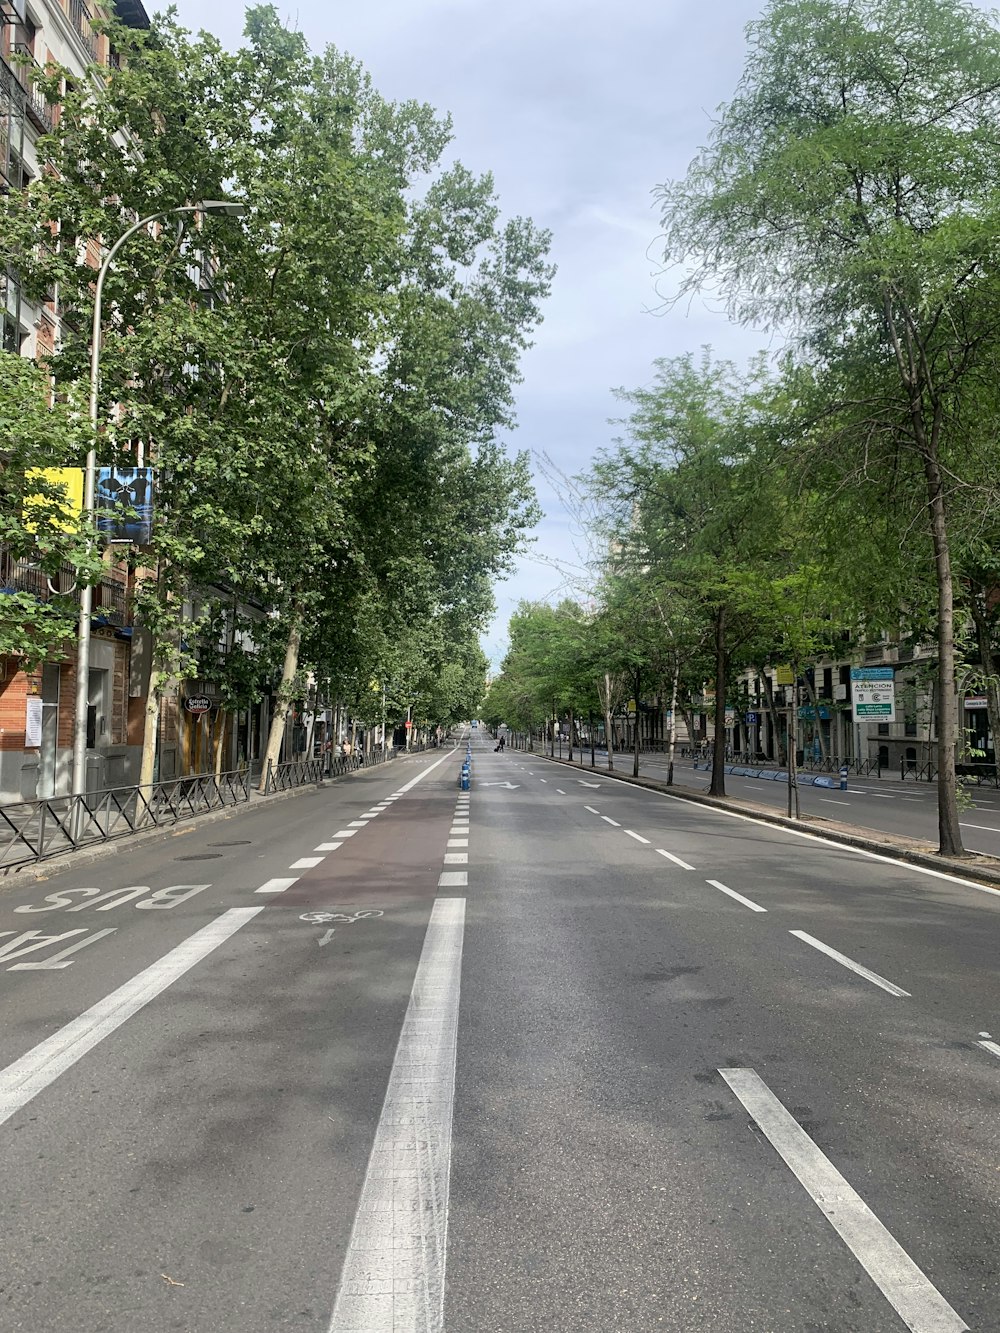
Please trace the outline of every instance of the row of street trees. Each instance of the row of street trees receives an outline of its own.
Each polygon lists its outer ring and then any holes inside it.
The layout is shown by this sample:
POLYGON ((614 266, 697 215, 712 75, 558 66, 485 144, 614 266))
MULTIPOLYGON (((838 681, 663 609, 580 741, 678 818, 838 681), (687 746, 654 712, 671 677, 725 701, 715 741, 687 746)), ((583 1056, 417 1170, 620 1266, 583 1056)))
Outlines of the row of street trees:
MULTIPOLYGON (((658 363, 652 385, 623 396, 630 410, 623 437, 585 477, 604 547, 594 616, 561 610, 611 649, 588 671, 592 689, 605 672, 633 670, 639 656, 659 687, 695 691, 714 681, 716 718, 713 790, 722 793, 725 708, 734 670, 786 662, 798 676, 821 655, 854 653, 886 631, 895 639, 933 639, 940 851, 962 854, 956 778, 958 688, 972 682, 988 693, 993 736, 1000 735, 996 663, 999 566, 995 496, 1000 459, 1000 228, 1000 36, 992 18, 961 0, 773 0, 749 32, 743 79, 686 178, 660 189, 667 261, 678 268, 678 294, 721 293, 735 319, 781 332, 787 349, 774 366, 759 361, 746 374, 706 353, 658 363)), ((501 690, 516 695, 519 638, 514 635, 501 690)))
MULTIPOLYGON (((87 441, 80 419, 93 294, 86 244, 110 243, 137 217, 202 199, 235 199, 248 208, 243 221, 205 216, 185 229, 166 224, 139 233, 117 259, 106 286, 98 451, 102 464, 153 463, 157 485, 151 545, 126 553, 135 575, 135 617, 152 635, 153 663, 141 781, 151 781, 159 705, 169 680, 195 673, 213 679, 228 709, 248 706, 280 675, 281 685, 266 757, 276 758, 286 713, 308 667, 344 701, 378 715, 372 681, 386 687, 390 721, 407 713, 440 723, 474 713, 486 666, 477 638, 491 609, 491 582, 510 562, 536 514, 526 459, 508 456, 497 437, 512 424, 512 390, 551 278, 547 236, 526 219, 501 220, 492 180, 448 160, 449 122, 426 105, 387 102, 357 63, 332 48, 317 54, 266 5, 248 9, 244 46, 230 53, 210 34, 191 35, 167 12, 146 33, 111 24, 120 67, 98 85, 64 89, 53 71, 49 90, 63 101, 57 128, 39 146, 51 165, 25 191, 0 198, 0 246, 35 300, 57 297, 62 318, 60 346, 43 369, 0 367, 0 422, 24 424, 2 435, 3 542, 54 572, 69 561, 81 582, 100 575, 81 532, 42 533, 25 516, 23 499, 41 488, 32 468, 80 464, 87 441), (236 608, 253 606, 267 613, 240 621, 236 608)), ((41 620, 13 599, 0 606, 0 647, 31 662, 64 651, 74 612, 69 598, 54 597, 41 620)))

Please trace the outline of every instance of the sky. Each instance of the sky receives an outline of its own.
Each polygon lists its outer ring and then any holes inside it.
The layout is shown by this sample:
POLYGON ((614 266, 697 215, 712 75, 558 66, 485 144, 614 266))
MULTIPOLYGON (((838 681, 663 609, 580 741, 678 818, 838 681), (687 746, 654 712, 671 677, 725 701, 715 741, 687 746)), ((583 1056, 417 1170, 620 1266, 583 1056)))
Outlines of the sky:
MULTIPOLYGON (((612 445, 623 410, 613 391, 650 383, 654 361, 711 345, 717 354, 741 362, 769 343, 765 334, 733 326, 716 303, 705 300, 665 309, 670 283, 661 273, 656 187, 681 176, 710 131, 713 114, 736 88, 744 60, 744 25, 758 15, 764 0, 630 0, 619 7, 592 0, 299 0, 291 7, 277 0, 282 16, 302 31, 314 50, 331 44, 361 60, 384 97, 425 101, 454 118, 453 154, 475 172, 492 171, 504 215, 526 215, 553 233, 552 257, 559 269, 517 391, 517 429, 504 439, 509 448, 552 459, 555 469, 535 467, 537 496, 545 514, 529 552, 497 590, 497 614, 482 643, 495 667, 504 653, 508 618, 521 599, 552 600, 575 590, 586 555, 559 476, 582 473, 599 450, 612 445)), ((244 0, 175 0, 180 18, 190 29, 208 29, 230 46, 238 42, 243 26, 244 0)))

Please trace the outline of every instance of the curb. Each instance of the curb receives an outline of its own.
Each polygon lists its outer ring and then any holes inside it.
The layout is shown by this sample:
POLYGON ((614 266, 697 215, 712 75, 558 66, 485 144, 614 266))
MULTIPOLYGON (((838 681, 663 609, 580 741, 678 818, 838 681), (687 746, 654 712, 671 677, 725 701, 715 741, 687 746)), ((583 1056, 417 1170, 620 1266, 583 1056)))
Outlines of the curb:
POLYGON ((31 880, 44 879, 78 865, 86 865, 131 849, 185 835, 200 827, 236 817, 259 808, 260 802, 273 803, 319 791, 371 769, 359 768, 350 773, 265 796, 258 793, 248 801, 190 816, 176 823, 122 836, 35 862, 0 868, 0 890, 31 880))
MULTIPOLYGON (((738 814, 755 821, 796 832, 802 832, 837 845, 844 845, 968 880, 977 880, 990 887, 1000 888, 1000 860, 971 856, 968 860, 942 857, 929 849, 925 851, 907 844, 849 833, 804 819, 795 820, 730 798, 718 798, 680 786, 599 769, 580 769, 584 772, 600 773, 602 778, 640 787, 689 802, 738 814)), ((534 757, 577 771, 578 765, 544 755, 534 757)))

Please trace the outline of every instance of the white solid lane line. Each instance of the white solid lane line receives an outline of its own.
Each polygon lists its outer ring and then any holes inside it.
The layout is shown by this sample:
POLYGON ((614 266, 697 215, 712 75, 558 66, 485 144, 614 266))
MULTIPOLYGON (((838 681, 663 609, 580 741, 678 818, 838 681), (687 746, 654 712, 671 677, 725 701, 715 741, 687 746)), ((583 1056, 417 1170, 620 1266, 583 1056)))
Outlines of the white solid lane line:
POLYGON ((298 882, 298 877, 287 877, 283 878, 271 878, 255 891, 258 894, 268 894, 284 892, 293 885, 298 882))
POLYGON ((1000 829, 994 826, 983 826, 976 824, 968 823, 960 821, 961 827, 976 829, 982 831, 987 831, 996 834, 1000 834, 1000 829))
POLYGON ((290 865, 288 869, 297 869, 297 870, 314 868, 322 863, 324 856, 314 856, 312 857, 303 857, 290 865))
POLYGON ((455 898, 435 901, 417 970, 363 1184, 328 1333, 440 1333, 444 1326, 444 1298, 457 1035, 465 909, 465 899, 455 898))
POLYGON ((634 831, 626 829, 624 832, 637 841, 645 845, 649 845, 650 840, 643 837, 634 831))
POLYGON ((417 775, 402 786, 395 795, 402 795, 406 793, 410 790, 438 767, 452 757, 458 751, 456 747, 444 755, 434 763, 425 768, 417 775))
POLYGON ((198 931, 143 971, 37 1045, 24 1056, 0 1071, 0 1125, 7 1120, 101 1041, 264 910, 264 904, 256 907, 231 909, 198 931))
POLYGON ((695 869, 694 867, 685 861, 666 850, 657 848, 657 853, 684 869, 691 871, 695 869))
POLYGON ((709 879, 705 882, 744 905, 755 912, 763 913, 768 910, 718 881, 709 879))
POLYGON ((719 1073, 791 1171, 912 1333, 967 1333, 968 1327, 867 1205, 753 1069, 719 1069, 719 1073))
POLYGON ((898 997, 909 997, 910 993, 900 988, 874 972, 801 930, 793 930, 788 932, 889 993, 898 997))

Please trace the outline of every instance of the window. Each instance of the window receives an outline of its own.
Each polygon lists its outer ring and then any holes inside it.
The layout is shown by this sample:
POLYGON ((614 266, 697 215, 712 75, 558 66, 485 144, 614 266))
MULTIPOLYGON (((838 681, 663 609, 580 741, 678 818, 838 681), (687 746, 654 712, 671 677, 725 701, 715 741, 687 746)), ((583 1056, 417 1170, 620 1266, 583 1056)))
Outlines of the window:
POLYGON ((907 737, 915 737, 918 735, 917 720, 915 716, 909 716, 905 718, 904 727, 904 735, 907 737))
POLYGON ((877 734, 880 736, 888 736, 890 733, 890 724, 886 722, 879 722, 877 725, 877 734))

